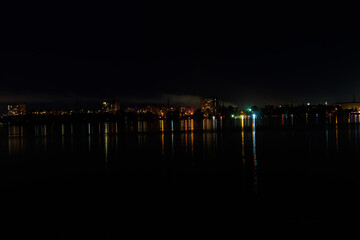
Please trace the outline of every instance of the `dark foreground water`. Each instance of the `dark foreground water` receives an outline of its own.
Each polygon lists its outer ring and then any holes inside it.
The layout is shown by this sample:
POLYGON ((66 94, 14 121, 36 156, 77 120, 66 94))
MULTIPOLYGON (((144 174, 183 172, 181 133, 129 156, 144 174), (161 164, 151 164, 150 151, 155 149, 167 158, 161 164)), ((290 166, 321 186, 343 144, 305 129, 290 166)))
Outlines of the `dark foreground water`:
POLYGON ((294 119, 290 118, 209 120, 199 121, 190 120, 119 123, 55 124, 28 126, 0 126, 0 178, 3 216, 9 226, 16 228, 13 233, 25 231, 22 226, 31 226, 31 231, 39 234, 49 230, 50 239, 106 239, 114 235, 130 231, 132 235, 153 233, 171 237, 194 230, 210 234, 214 231, 246 232, 251 227, 272 227, 276 229, 313 224, 359 224, 360 148, 360 123, 357 117, 353 116, 349 119, 294 119))

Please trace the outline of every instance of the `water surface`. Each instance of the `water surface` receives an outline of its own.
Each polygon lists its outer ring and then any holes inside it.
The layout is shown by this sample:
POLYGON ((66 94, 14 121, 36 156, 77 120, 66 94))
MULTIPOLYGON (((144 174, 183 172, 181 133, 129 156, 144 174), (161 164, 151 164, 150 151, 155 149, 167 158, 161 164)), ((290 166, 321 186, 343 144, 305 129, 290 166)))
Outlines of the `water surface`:
POLYGON ((82 219, 91 219, 96 222, 94 215, 109 219, 114 216, 125 221, 130 227, 135 224, 151 225, 154 218, 160 216, 162 224, 175 223, 180 226, 184 217, 190 222, 233 225, 232 217, 237 216, 236 220, 244 224, 272 225, 277 224, 307 224, 330 223, 337 221, 348 221, 358 213, 360 124, 357 116, 339 119, 337 117, 308 119, 283 116, 279 118, 266 119, 254 118, 167 121, 109 122, 74 124, 6 125, 0 126, 1 185, 11 204, 18 202, 19 209, 33 211, 31 206, 35 206, 45 214, 53 213, 48 216, 51 220, 55 215, 70 216, 68 220, 72 222, 74 214, 82 219))

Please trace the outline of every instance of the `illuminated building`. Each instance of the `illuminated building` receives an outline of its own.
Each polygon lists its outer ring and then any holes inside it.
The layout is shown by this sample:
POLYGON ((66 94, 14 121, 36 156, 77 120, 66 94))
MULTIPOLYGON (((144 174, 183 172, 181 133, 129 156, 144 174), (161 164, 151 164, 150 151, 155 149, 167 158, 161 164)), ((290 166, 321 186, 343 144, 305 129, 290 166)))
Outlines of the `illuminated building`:
POLYGON ((346 102, 342 103, 338 103, 333 105, 338 106, 339 106, 344 110, 352 110, 356 112, 360 112, 360 102, 346 102))
POLYGON ((120 108, 119 103, 118 101, 113 101, 109 102, 105 101, 102 104, 102 113, 109 113, 116 114, 119 110, 120 112, 120 108))
POLYGON ((218 112, 218 99, 216 98, 201 98, 201 113, 205 116, 203 117, 216 116, 218 112))
POLYGON ((192 107, 188 106, 184 107, 185 106, 181 106, 180 108, 179 106, 180 117, 185 117, 192 116, 194 113, 194 109, 192 107))
POLYGON ((102 112, 105 113, 111 112, 111 106, 109 102, 104 101, 102 104, 102 112))
POLYGON ((24 104, 17 104, 15 105, 8 105, 8 116, 22 116, 26 115, 26 105, 24 104))

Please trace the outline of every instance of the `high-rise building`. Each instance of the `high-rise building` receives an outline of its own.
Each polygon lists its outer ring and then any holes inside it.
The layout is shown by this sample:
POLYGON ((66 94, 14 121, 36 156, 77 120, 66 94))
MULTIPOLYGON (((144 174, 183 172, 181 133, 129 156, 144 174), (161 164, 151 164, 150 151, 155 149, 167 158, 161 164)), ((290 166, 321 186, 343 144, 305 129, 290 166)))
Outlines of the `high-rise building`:
POLYGON ((15 105, 8 105, 8 116, 22 116, 26 115, 26 105, 24 104, 17 104, 15 105))
POLYGON ((203 113, 204 117, 215 116, 218 114, 218 99, 213 97, 211 98, 201 98, 201 112, 203 113))

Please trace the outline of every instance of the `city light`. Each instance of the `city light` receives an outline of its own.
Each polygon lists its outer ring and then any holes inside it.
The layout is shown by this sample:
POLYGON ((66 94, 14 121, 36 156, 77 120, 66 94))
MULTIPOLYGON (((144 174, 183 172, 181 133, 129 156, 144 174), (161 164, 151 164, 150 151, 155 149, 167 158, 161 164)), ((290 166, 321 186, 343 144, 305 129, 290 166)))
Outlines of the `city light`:
POLYGON ((219 107, 218 99, 214 98, 201 98, 201 109, 196 109, 192 106, 165 106, 160 104, 156 105, 145 105, 127 106, 124 108, 120 108, 120 104, 118 100, 100 101, 98 109, 86 109, 82 108, 70 109, 37 109, 28 111, 25 104, 12 104, 7 106, 7 113, 0 113, 0 119, 16 116, 25 116, 31 118, 36 115, 44 120, 49 116, 60 116, 67 115, 88 114, 90 118, 95 118, 97 115, 106 114, 106 118, 133 120, 167 119, 171 120, 176 119, 196 119, 203 118, 216 120, 230 117, 234 119, 256 119, 259 112, 262 118, 275 117, 279 116, 286 118, 291 115, 291 118, 298 116, 302 113, 310 118, 313 116, 319 118, 324 115, 329 115, 343 112, 349 114, 360 114, 360 102, 344 102, 333 104, 329 104, 325 101, 326 108, 323 103, 316 105, 306 102, 299 106, 285 105, 270 105, 259 109, 256 107, 252 108, 248 107, 243 109, 233 107, 229 108, 223 106, 219 107), (292 114, 293 110, 299 112, 299 114, 292 114), (114 116, 109 115, 112 113, 114 116))
POLYGON ((22 116, 26 115, 26 105, 24 104, 17 104, 15 105, 8 105, 8 116, 22 116))

